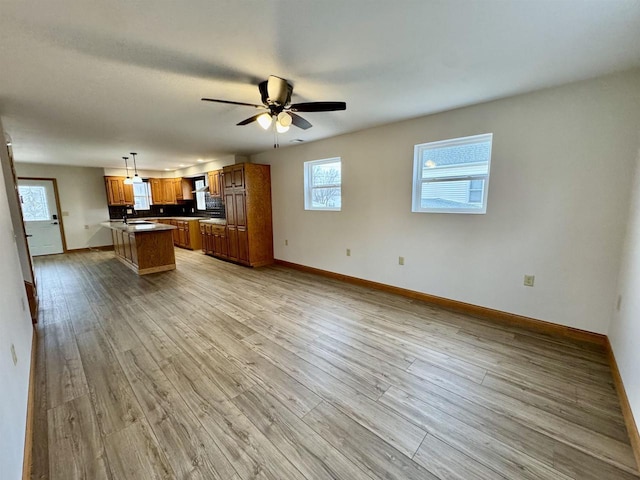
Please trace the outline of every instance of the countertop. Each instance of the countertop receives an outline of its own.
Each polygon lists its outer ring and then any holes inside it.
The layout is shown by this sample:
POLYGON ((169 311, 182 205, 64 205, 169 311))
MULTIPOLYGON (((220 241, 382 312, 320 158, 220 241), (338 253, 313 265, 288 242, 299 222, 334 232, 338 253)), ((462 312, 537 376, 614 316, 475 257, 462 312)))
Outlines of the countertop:
POLYGON ((209 224, 222 225, 226 225, 226 219, 222 218, 207 218, 209 219, 200 220, 200 223, 209 224))
POLYGON ((114 221, 110 222, 102 222, 101 226, 115 230, 119 230, 130 233, 144 233, 161 231, 172 230, 176 229, 177 227, 170 225, 155 223, 133 224, 126 224, 121 221, 114 221))

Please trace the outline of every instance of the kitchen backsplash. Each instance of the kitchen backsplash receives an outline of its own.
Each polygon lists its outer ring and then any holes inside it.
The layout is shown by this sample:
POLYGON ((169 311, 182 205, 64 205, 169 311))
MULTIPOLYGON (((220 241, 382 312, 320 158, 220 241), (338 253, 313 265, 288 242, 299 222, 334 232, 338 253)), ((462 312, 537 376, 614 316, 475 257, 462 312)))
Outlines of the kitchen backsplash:
POLYGON ((225 211, 224 206, 221 201, 211 205, 207 204, 207 209, 204 211, 195 209, 195 202, 191 201, 187 201, 179 205, 151 205, 150 210, 138 211, 134 210, 133 213, 127 213, 127 209, 132 207, 116 206, 109 206, 109 215, 110 219, 122 219, 126 213, 128 218, 147 217, 194 216, 205 216, 215 218, 225 218, 225 211))

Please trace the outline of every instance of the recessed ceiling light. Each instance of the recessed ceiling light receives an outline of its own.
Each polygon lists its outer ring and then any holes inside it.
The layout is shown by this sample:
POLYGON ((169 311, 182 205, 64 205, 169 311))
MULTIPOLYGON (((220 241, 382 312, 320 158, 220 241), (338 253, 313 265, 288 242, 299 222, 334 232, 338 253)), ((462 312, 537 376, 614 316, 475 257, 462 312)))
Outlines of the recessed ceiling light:
POLYGON ((183 164, 179 164, 179 167, 184 167, 187 165, 183 164))
POLYGON ((204 160, 202 159, 197 159, 197 162, 204 162, 204 160))
POLYGON ((293 139, 289 141, 291 142, 289 143, 301 143, 305 141, 302 139, 293 139))
POLYGON ((170 168, 166 168, 163 170, 167 171, 171 171, 171 169, 170 168))

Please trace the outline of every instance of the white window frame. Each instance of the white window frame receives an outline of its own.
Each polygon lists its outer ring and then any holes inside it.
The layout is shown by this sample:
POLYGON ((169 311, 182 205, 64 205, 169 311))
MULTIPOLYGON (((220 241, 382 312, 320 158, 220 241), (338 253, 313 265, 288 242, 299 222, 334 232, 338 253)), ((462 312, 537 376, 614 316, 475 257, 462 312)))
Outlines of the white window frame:
POLYGON ((202 212, 206 211, 206 191, 198 192, 197 189, 206 186, 206 181, 205 177, 199 177, 194 180, 194 190, 196 190, 195 194, 196 206, 196 210, 202 212), (204 208, 198 208, 201 204, 204 208), (203 182, 200 184, 198 183, 203 182))
POLYGON ((413 184, 412 201, 412 212, 417 213, 450 213, 473 214, 486 214, 490 172, 493 134, 488 133, 478 135, 444 140, 415 145, 414 150, 413 184), (422 178, 422 164, 423 154, 425 150, 437 149, 445 147, 457 146, 477 143, 481 143, 490 141, 488 165, 486 174, 467 175, 459 176, 445 176, 436 178, 426 179, 422 178), (481 208, 426 208, 421 206, 421 199, 422 187, 424 183, 428 183, 450 181, 470 181, 473 180, 484 180, 483 198, 482 199, 481 208))
POLYGON ((336 188, 340 190, 341 204, 342 206, 342 191, 341 187, 342 179, 342 165, 341 157, 334 157, 332 158, 323 159, 304 162, 304 202, 305 210, 324 211, 341 211, 341 207, 321 207, 313 206, 312 198, 314 189, 336 188), (321 187, 313 187, 312 177, 313 167, 318 165, 329 164, 332 163, 340 163, 340 183, 329 185, 324 185, 321 187))
POLYGON ((135 195, 135 184, 132 185, 133 192, 134 198, 134 204, 133 206, 136 211, 150 211, 151 207, 151 196, 150 185, 148 181, 145 180, 141 183, 136 184, 145 186, 145 195, 135 195), (140 197, 146 198, 146 204, 148 208, 135 208, 136 202, 136 198, 142 198, 140 197))

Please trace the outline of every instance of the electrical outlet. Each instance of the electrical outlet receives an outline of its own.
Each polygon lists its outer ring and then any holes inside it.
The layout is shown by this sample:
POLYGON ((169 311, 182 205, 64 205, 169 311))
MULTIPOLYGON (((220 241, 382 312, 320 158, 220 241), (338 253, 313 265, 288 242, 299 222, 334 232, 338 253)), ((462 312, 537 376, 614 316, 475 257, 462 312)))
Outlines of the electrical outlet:
POLYGON ((622 295, 618 295, 616 305, 616 310, 620 312, 622 300, 622 295))
POLYGON ((346 256, 351 256, 351 249, 347 248, 346 251, 346 256))
POLYGON ((535 276, 533 275, 525 275, 524 278, 524 286, 532 287, 534 286, 535 276))
POLYGON ((164 209, 162 208, 160 208, 159 211, 160 213, 164 213, 164 209))
POLYGON ((402 266, 405 264, 405 258, 403 256, 399 256, 398 259, 398 264, 402 266))
POLYGON ((127 215, 129 215, 133 214, 133 210, 134 209, 128 208, 126 210, 127 215))
POLYGON ((288 246, 288 241, 286 238, 284 244, 285 242, 285 246, 288 246))
POLYGON ((17 365, 18 360, 14 344, 11 344, 11 348, 10 346, 14 366, 17 365))

